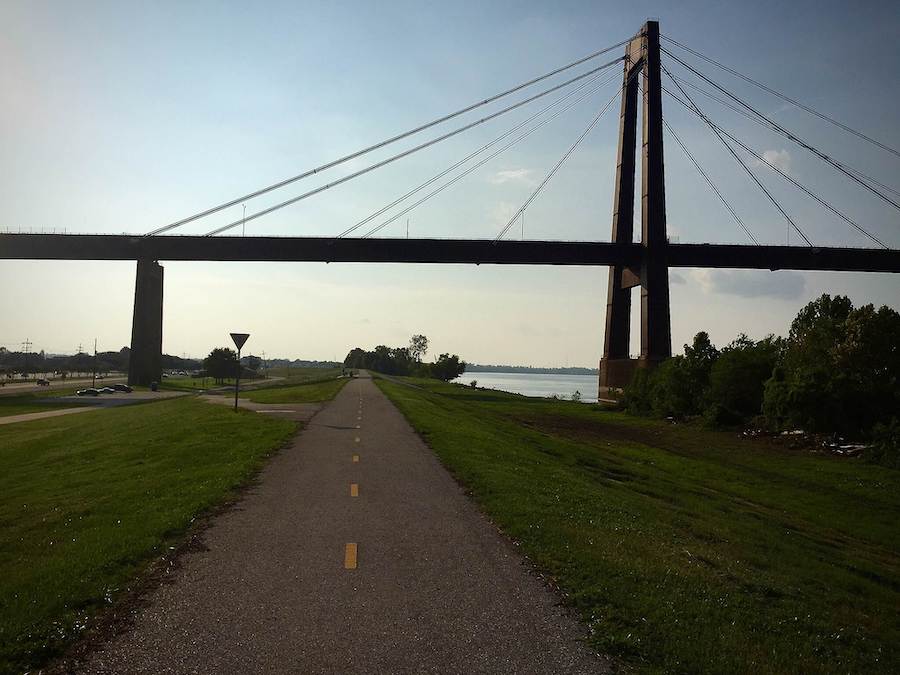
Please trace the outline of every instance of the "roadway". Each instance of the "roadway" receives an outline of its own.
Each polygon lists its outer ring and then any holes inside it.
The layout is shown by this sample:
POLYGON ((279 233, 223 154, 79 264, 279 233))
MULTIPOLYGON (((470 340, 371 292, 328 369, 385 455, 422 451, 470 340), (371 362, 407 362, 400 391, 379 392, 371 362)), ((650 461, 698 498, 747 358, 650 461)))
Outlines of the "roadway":
POLYGON ((134 608, 130 625, 70 668, 86 673, 234 672, 249 673, 425 672, 488 673, 599 673, 610 667, 585 646, 587 634, 509 541, 483 516, 395 408, 367 376, 351 382, 311 420, 290 446, 271 459, 255 487, 233 508, 216 517, 156 588, 134 608))
MULTIPOLYGON (((74 387, 79 388, 90 387, 92 382, 92 378, 67 378, 50 380, 50 384, 46 386, 39 386, 32 381, 26 382, 6 381, 0 388, 0 396, 7 395, 13 395, 25 393, 43 393, 52 390, 68 389, 74 387)), ((121 383, 125 382, 127 378, 123 376, 116 377, 106 377, 96 380, 96 386, 101 387, 117 383, 121 383)))

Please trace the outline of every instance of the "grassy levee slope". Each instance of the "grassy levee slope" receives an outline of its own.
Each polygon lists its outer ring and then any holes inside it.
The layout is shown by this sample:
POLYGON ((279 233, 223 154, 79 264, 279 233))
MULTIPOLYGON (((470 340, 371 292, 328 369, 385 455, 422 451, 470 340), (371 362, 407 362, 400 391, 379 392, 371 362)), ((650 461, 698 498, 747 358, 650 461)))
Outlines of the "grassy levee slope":
POLYGON ((269 453, 280 446, 296 431, 295 423, 243 411, 239 415, 225 408, 191 399, 179 399, 4 426, 0 426, 0 672, 21 672, 45 662, 75 637, 96 609, 116 598, 148 561, 158 556, 183 533, 196 515, 221 502, 258 470, 269 453))
POLYGON ((277 386, 273 386, 241 393, 240 396, 256 403, 272 404, 289 403, 308 403, 325 401, 332 399, 349 380, 349 378, 338 379, 333 376, 326 379, 301 384, 277 386))
POLYGON ((763 441, 739 439, 736 435, 630 417, 582 404, 541 400, 416 380, 419 389, 378 379, 381 387, 490 517, 558 584, 589 627, 594 646, 640 672, 732 672, 737 673, 900 672, 900 472, 857 462, 785 451, 763 441))

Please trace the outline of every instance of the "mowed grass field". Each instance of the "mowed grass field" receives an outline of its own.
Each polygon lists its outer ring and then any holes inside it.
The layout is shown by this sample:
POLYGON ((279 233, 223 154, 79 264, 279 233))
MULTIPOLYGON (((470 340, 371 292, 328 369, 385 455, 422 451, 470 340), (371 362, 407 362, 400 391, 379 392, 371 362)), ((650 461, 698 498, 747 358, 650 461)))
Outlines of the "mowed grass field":
POLYGON ((578 403, 548 401, 413 379, 416 388, 381 380, 376 381, 490 517, 543 570, 552 577, 587 625, 597 650, 617 657, 627 670, 651 673, 692 672, 743 673, 900 673, 900 472, 860 462, 787 450, 767 442, 661 421, 640 419, 578 403))
POLYGON ((286 442, 297 429, 294 423, 245 411, 238 413, 188 397, 142 405, 109 409, 0 427, 0 672, 23 672, 46 662, 80 634, 98 608, 116 600, 150 560, 157 558, 183 534, 197 515, 227 499, 261 467, 266 457, 286 442))
POLYGON ((293 403, 308 403, 325 401, 332 399, 349 380, 349 378, 337 378, 335 373, 326 378, 297 384, 289 384, 275 385, 263 388, 242 392, 240 396, 254 402, 268 404, 293 403))

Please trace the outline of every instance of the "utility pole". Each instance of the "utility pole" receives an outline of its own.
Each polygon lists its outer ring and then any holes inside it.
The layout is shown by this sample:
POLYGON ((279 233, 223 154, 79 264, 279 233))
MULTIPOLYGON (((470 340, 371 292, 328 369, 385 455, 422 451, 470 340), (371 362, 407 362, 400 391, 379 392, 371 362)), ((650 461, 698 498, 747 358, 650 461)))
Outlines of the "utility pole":
POLYGON ((93 365, 92 384, 92 388, 95 388, 96 381, 97 361, 97 338, 95 338, 94 343, 94 354, 93 365))
POLYGON ((26 355, 30 352, 30 348, 33 343, 27 338, 26 339, 26 340, 21 343, 23 347, 23 351, 26 355))

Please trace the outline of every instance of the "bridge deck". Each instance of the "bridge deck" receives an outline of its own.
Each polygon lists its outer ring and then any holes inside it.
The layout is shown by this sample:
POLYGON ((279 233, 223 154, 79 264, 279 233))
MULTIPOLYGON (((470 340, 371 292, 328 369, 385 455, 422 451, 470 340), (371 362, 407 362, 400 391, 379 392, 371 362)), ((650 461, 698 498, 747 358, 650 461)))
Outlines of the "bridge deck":
MULTIPOLYGON (((447 239, 377 239, 306 237, 230 237, 51 234, 0 234, 0 259, 118 260, 213 261, 285 261, 559 265, 606 266, 617 264, 639 266, 646 249, 640 243, 624 244, 604 242, 506 241, 447 239)), ((900 272, 900 250, 733 245, 727 244, 669 244, 663 248, 670 267, 820 270, 880 272, 900 272)))

